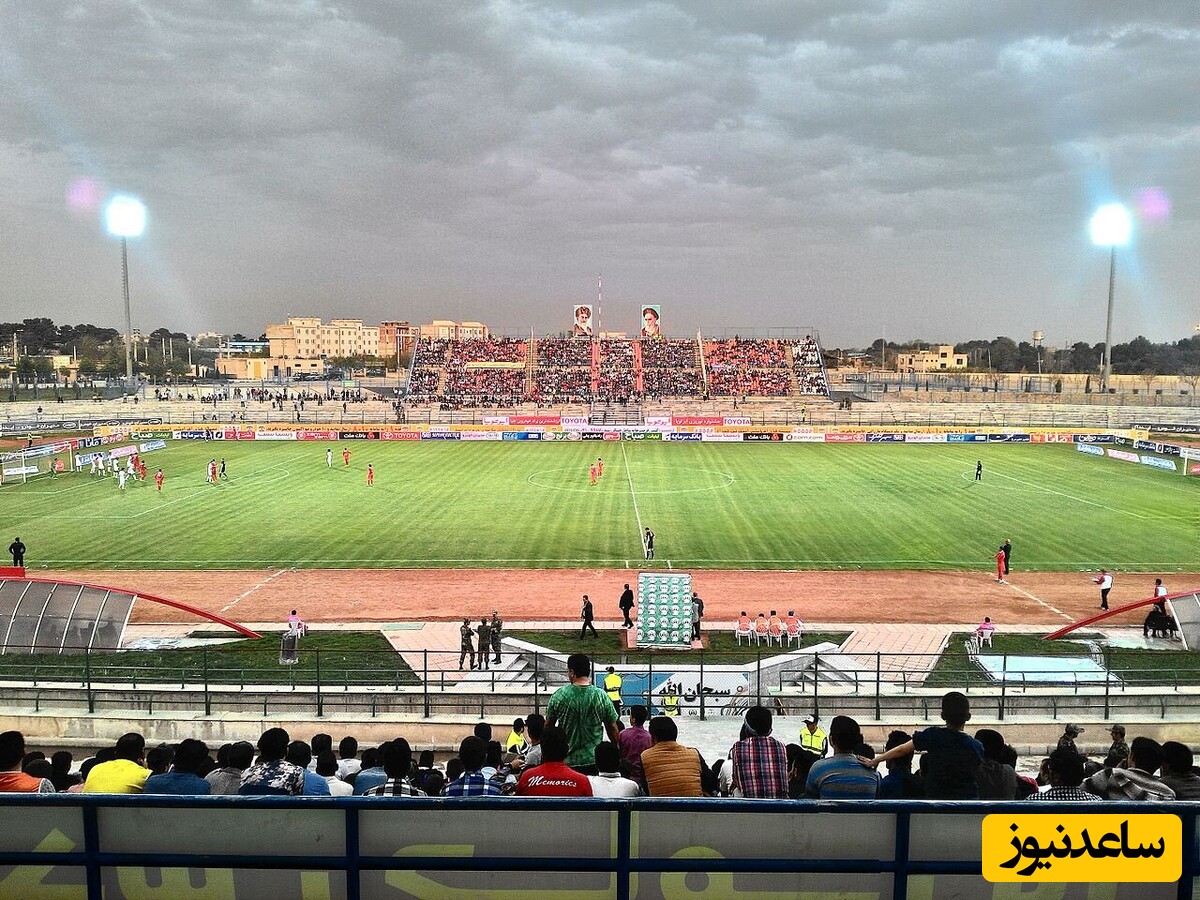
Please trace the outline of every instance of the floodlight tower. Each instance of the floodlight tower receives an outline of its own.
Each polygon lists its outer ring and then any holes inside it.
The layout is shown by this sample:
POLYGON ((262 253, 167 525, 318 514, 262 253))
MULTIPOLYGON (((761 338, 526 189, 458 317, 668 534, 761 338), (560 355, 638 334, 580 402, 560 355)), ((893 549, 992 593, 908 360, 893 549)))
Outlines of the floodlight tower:
POLYGON ((1113 313, 1115 278, 1115 251, 1118 246, 1125 246, 1129 240, 1132 226, 1129 212, 1123 204, 1113 203, 1100 206, 1093 215, 1089 224, 1091 238, 1094 245, 1110 248, 1110 266, 1107 313, 1102 375, 1102 388, 1107 394, 1111 371, 1111 333, 1113 313))
POLYGON ((133 375, 132 356, 132 333, 127 254, 127 239, 131 237, 139 237, 144 231, 146 220, 146 209, 143 203, 135 197, 124 195, 114 195, 104 209, 105 226, 109 234, 121 238, 122 278, 126 326, 125 342, 126 346, 126 369, 127 385, 132 382, 133 375))

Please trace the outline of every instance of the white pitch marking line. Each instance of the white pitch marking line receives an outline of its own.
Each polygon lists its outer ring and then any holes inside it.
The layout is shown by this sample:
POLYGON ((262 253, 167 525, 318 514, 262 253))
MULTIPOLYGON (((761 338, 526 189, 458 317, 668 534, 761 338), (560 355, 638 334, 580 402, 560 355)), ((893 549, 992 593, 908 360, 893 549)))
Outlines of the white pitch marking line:
POLYGON ((282 575, 296 571, 295 567, 290 567, 276 571, 238 596, 221 608, 220 612, 224 613, 229 610, 239 602, 254 592, 282 575))
POLYGON ((1069 621, 1074 621, 1074 619, 1056 607, 1046 602, 1029 592, 1007 581, 1003 582, 1015 591, 1065 619, 1069 621))
POLYGON ((644 540, 644 531, 640 517, 633 483, 624 442, 622 442, 621 447, 634 509, 638 527, 638 539, 645 555, 646 550, 644 540))
POLYGON ((1031 487, 1046 493, 1055 495, 1116 513, 1124 514, 1141 519, 1160 519, 1156 516, 1150 516, 1124 509, 1115 508, 1067 493, 1051 489, 1044 486, 1005 474, 993 472, 991 476, 1003 478, 1031 487))

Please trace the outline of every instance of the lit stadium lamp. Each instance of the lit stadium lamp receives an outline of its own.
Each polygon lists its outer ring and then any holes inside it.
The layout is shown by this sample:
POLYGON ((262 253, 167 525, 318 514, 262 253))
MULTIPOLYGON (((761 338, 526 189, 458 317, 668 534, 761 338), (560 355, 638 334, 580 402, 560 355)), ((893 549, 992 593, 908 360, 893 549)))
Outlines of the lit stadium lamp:
POLYGON ((122 277, 126 324, 126 365, 127 385, 132 382, 132 334, 127 255, 127 238, 138 237, 143 233, 146 222, 146 208, 142 202, 134 197, 126 195, 114 195, 104 208, 105 227, 109 234, 121 238, 122 260, 122 277))
POLYGON ((1111 334, 1114 299, 1115 275, 1115 251, 1118 246, 1125 246, 1130 238, 1132 223, 1128 210, 1122 204, 1114 203, 1100 206, 1093 215, 1088 225, 1093 245, 1110 248, 1110 269, 1107 314, 1102 375, 1102 389, 1107 393, 1109 380, 1111 376, 1111 334))

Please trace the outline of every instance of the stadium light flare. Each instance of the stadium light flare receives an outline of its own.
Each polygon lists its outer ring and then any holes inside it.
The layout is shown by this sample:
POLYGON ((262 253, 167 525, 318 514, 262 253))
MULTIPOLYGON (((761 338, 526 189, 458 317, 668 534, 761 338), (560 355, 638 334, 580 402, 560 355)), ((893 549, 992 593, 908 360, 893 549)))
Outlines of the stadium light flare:
POLYGON ((1102 390, 1107 394, 1111 371, 1111 336, 1114 300, 1115 278, 1115 251, 1118 246, 1126 246, 1131 236, 1132 222, 1128 211, 1124 205, 1117 203, 1111 203, 1099 207, 1090 219, 1089 228, 1093 245, 1110 248, 1110 265, 1107 312, 1102 374, 1102 390))
POLYGON ((120 194, 112 197, 106 205, 104 211, 105 227, 109 234, 121 238, 122 266, 122 278, 126 325, 126 369, 127 385, 132 382, 133 375, 132 364, 132 334, 127 252, 127 238, 138 237, 144 232, 147 217, 145 205, 135 197, 120 194))

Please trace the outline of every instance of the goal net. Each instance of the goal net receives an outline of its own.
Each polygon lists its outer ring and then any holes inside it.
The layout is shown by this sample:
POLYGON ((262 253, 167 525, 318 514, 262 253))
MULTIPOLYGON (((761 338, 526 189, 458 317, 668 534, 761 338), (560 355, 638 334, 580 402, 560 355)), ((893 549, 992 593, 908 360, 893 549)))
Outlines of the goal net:
POLYGON ((30 447, 15 451, 0 454, 0 485, 23 483, 40 476, 55 477, 73 472, 74 460, 73 444, 68 441, 30 447))

